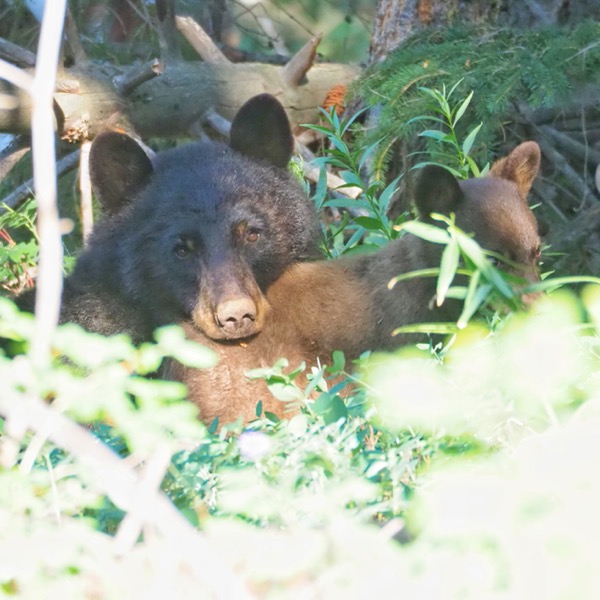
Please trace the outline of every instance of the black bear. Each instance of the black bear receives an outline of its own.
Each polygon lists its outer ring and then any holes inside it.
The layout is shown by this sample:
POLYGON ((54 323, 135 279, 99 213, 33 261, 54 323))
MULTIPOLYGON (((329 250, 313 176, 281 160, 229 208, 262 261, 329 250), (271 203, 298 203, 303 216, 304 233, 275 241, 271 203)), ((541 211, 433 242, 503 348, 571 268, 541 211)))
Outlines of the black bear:
MULTIPOLYGON (((185 326, 188 337, 211 347, 221 358, 215 369, 193 370, 172 362, 167 369, 167 375, 185 382, 189 388, 189 398, 199 406, 201 419, 210 424, 217 417, 222 424, 237 419, 251 420, 254 416, 257 402, 263 400, 263 409, 283 417, 284 404, 269 395, 264 381, 245 379, 244 372, 253 368, 269 366, 284 355, 294 368, 302 361, 315 366, 318 357, 328 364, 333 350, 343 350, 348 358, 354 358, 367 349, 391 349, 411 341, 410 336, 392 336, 392 331, 399 326, 415 323, 457 319, 458 305, 446 302, 439 308, 432 308, 435 291, 435 278, 418 278, 399 282, 391 291, 386 284, 399 273, 439 266, 442 247, 407 234, 377 252, 328 261, 297 264, 287 269, 268 289, 267 298, 271 307, 269 318, 262 333, 240 344, 215 342, 189 323, 185 326)), ((431 165, 422 171, 415 192, 415 206, 422 220, 431 222, 430 213, 455 213, 457 225, 467 232, 472 232, 483 247, 505 256, 514 264, 513 271, 528 282, 537 282, 540 244, 536 220, 527 203, 527 196, 540 166, 540 150, 535 142, 525 142, 493 165, 489 176, 458 182, 448 171, 431 165)))
MULTIPOLYGON (((293 149, 293 137, 284 109, 272 95, 264 94, 252 98, 240 109, 232 124, 229 145, 214 141, 189 144, 154 155, 131 137, 114 131, 101 134, 93 141, 90 156, 90 169, 93 186, 102 206, 103 219, 98 223, 71 276, 65 280, 61 322, 76 322, 91 331, 107 334, 126 332, 137 342, 148 340, 156 326, 188 320, 214 340, 238 339, 258 333, 264 325, 269 307, 264 292, 291 263, 319 258, 320 231, 314 206, 287 168, 293 149)), ((20 306, 27 308, 33 298, 31 293, 20 300, 20 306)))

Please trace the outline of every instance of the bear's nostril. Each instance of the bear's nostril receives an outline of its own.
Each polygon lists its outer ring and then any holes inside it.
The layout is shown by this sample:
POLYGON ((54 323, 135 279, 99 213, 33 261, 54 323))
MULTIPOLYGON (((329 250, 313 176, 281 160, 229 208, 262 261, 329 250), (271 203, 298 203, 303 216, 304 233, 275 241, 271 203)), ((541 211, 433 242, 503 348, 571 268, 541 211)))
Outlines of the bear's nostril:
POLYGON ((242 299, 231 300, 218 304, 215 314, 216 319, 219 326, 226 331, 235 332, 239 332, 251 328, 256 319, 256 307, 253 301, 248 298, 240 298, 242 299))

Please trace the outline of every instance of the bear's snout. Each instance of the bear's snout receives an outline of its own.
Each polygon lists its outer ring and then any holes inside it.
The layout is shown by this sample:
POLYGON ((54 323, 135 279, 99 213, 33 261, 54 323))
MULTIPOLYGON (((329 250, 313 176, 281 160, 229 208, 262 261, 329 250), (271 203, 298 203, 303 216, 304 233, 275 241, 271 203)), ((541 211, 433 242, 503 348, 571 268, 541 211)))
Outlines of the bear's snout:
POLYGON ((215 313, 215 319, 217 324, 223 331, 226 337, 234 337, 232 338, 246 337, 254 333, 257 314, 257 308, 253 301, 249 298, 239 298, 220 303, 216 308, 215 313))

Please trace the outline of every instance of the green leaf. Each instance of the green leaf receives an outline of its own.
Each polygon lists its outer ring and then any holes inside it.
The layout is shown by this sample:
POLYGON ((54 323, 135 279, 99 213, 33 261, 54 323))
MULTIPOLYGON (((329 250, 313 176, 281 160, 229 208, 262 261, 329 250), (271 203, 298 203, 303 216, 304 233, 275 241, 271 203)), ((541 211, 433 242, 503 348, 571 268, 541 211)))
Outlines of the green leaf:
POLYGON ((381 193, 378 200, 380 210, 383 215, 387 214, 390 202, 395 192, 397 191, 399 182, 403 175, 401 174, 386 186, 386 187, 381 193))
POLYGON ((423 137, 433 139, 439 142, 447 140, 448 134, 438 130, 426 130, 420 133, 419 132, 419 137, 423 137))
POLYGON ((341 351, 337 350, 332 353, 332 365, 327 369, 331 373, 339 373, 344 371, 345 365, 345 354, 341 351))
POLYGON ((471 131, 463 142, 462 147, 462 151, 465 155, 469 154, 474 142, 477 135, 482 126, 482 122, 480 124, 471 130, 471 131))
POLYGON ((439 275, 436 288, 436 306, 441 306, 445 299, 448 290, 456 274, 460 255, 459 246, 456 239, 452 238, 442 253, 439 275))
POLYGON ((353 222, 358 225, 359 225, 365 229, 371 231, 377 231, 381 230, 381 223, 378 219, 371 217, 364 216, 354 217, 353 222))
POLYGON ((343 418, 348 419, 348 411, 346 406, 339 396, 326 393, 322 393, 313 405, 313 409, 317 415, 321 416, 327 425, 334 423, 343 418))
POLYGON ((442 335, 453 334, 458 331, 458 326, 454 323, 438 322, 440 323, 422 323, 403 326, 396 329, 392 332, 392 336, 405 333, 412 333, 435 334, 442 335))
MULTIPOLYGON (((471 92, 458 108, 454 117, 452 124, 454 128, 458 122, 463 115, 470 103, 473 97, 474 93, 472 90, 471 92)), ((454 91, 454 87, 453 89, 452 91, 454 91)))
POLYGON ((358 187, 362 189, 364 187, 364 183, 358 174, 352 171, 346 170, 342 170, 344 171, 340 171, 339 176, 345 181, 348 186, 354 186, 358 187))
POLYGON ((479 285, 480 277, 479 272, 475 272, 468 287, 466 296, 462 312, 457 322, 457 326, 461 329, 467 326, 468 322, 488 297, 492 290, 492 286, 488 284, 479 285))
POLYGON ((451 238, 448 232, 436 226, 416 221, 408 221, 394 228, 400 231, 405 231, 420 238, 433 243, 442 244, 447 244, 450 242, 451 238))
POLYGON ((473 263, 482 274, 494 287, 498 292, 507 298, 514 298, 515 295, 512 289, 506 282, 498 270, 493 267, 489 261, 481 248, 475 241, 456 228, 457 239, 462 251, 473 263))

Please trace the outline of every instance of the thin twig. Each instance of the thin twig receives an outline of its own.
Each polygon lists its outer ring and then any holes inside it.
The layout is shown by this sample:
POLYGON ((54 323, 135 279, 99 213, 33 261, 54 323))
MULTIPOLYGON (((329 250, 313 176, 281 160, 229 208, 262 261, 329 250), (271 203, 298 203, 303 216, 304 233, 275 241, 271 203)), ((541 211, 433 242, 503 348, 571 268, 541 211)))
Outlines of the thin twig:
POLYGON ((32 89, 32 149, 34 172, 34 187, 36 194, 38 214, 37 224, 40 241, 39 267, 36 290, 35 333, 31 345, 31 354, 34 364, 41 367, 49 362, 52 337, 59 318, 60 302, 62 287, 62 240, 56 199, 57 195, 53 97, 56 81, 56 73, 61 45, 66 6, 66 0, 54 0, 51 6, 48 2, 45 7, 38 48, 35 74, 32 89))
POLYGON ((89 158, 91 142, 86 141, 81 144, 79 165, 80 167, 79 177, 80 199, 80 214, 82 230, 82 235, 85 246, 93 228, 92 189, 89 168, 89 158))

